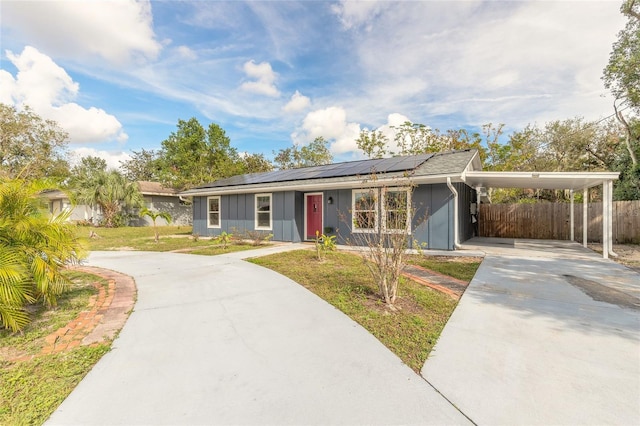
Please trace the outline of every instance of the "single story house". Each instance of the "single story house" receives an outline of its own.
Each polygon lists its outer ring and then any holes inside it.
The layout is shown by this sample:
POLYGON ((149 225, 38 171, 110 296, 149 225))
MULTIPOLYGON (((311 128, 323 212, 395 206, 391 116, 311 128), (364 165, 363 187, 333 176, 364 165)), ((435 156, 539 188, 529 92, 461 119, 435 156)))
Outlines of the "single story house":
POLYGON ((68 220, 73 222, 82 221, 91 221, 95 216, 97 221, 101 216, 101 212, 99 207, 92 208, 86 205, 73 205, 68 194, 60 190, 50 190, 42 193, 42 196, 48 200, 49 210, 51 215, 55 216, 66 210, 70 210, 70 215, 68 220))
POLYGON ((417 242, 431 249, 453 250, 459 242, 471 238, 474 234, 475 206, 478 200, 477 191, 459 178, 467 171, 482 169, 477 150, 461 150, 442 153, 355 161, 295 169, 243 175, 220 180, 182 192, 180 196, 193 198, 193 232, 203 236, 214 236, 224 232, 262 231, 272 234, 274 241, 297 242, 314 239, 316 232, 336 235, 339 243, 358 240, 358 234, 367 233, 408 231, 412 236, 411 243, 417 242), (393 219, 400 217, 408 219, 406 224, 393 224, 393 219), (412 210, 414 214, 402 213, 412 210))
MULTIPOLYGON (((145 181, 138 181, 139 188, 140 192, 143 196, 146 208, 154 212, 163 211, 169 213, 172 218, 171 225, 190 225, 192 221, 192 212, 191 205, 185 200, 178 195, 178 190, 172 188, 168 188, 157 182, 145 181)), ((130 226, 147 226, 152 225, 152 220, 147 215, 146 217, 131 219, 130 226)), ((167 225, 166 221, 159 217, 156 221, 158 226, 167 225)))
MULTIPOLYGON (((300 242, 314 239, 316 231, 337 236, 339 244, 365 233, 390 233, 409 230, 411 243, 425 243, 428 249, 455 250, 463 242, 475 235, 479 202, 488 202, 487 188, 520 188, 563 189, 571 191, 571 240, 574 240, 573 193, 583 190, 583 224, 588 222, 586 203, 588 188, 602 186, 603 202, 603 258, 612 253, 612 182, 620 177, 618 172, 503 172, 483 171, 478 152, 474 150, 459 150, 439 153, 355 161, 295 169, 242 175, 220 180, 184 191, 179 194, 193 199, 193 232, 203 236, 214 236, 224 232, 260 231, 271 234, 274 241, 300 242), (404 226, 390 226, 391 219, 401 217, 402 205, 416 212, 404 226)), ((587 227, 583 227, 583 245, 587 240, 587 227)))
MULTIPOLYGON (((159 182, 138 181, 139 190, 143 198, 145 207, 152 211, 165 211, 172 215, 172 224, 177 225, 190 225, 192 218, 192 210, 189 202, 180 198, 176 189, 163 187, 159 182)), ((48 199, 49 205, 49 210, 52 215, 58 214, 64 210, 71 210, 69 221, 84 221, 99 222, 103 216, 99 206, 91 207, 87 205, 73 205, 68 194, 60 190, 44 191, 43 196, 48 199)), ((143 218, 134 217, 130 222, 130 226, 148 226, 152 225, 152 220, 147 216, 143 218)), ((156 222, 158 226, 167 225, 166 221, 159 217, 156 222)))

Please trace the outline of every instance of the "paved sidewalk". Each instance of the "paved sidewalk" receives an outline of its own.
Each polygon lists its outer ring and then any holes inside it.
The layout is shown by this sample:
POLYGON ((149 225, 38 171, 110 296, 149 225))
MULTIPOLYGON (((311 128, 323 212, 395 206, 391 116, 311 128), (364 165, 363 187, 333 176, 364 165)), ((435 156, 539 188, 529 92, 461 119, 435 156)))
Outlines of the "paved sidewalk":
POLYGON ((365 425, 410 424, 471 424, 462 414, 364 329, 339 311, 286 277, 239 259, 298 247, 291 245, 212 257, 169 253, 121 252, 95 252, 88 258, 89 265, 116 270, 134 277, 138 288, 138 300, 134 310, 113 346, 47 422, 51 425, 69 424, 86 425, 109 424, 332 424, 365 425))
POLYGON ((446 294, 458 301, 468 286, 467 282, 445 275, 439 273, 426 268, 415 265, 406 265, 401 274, 419 283, 430 287, 436 290, 446 294))
POLYGON ((498 240, 474 239, 464 246, 487 252, 486 256, 422 370, 423 376, 477 424, 595 424, 640 425, 640 274, 599 256, 577 244, 564 241, 498 240))

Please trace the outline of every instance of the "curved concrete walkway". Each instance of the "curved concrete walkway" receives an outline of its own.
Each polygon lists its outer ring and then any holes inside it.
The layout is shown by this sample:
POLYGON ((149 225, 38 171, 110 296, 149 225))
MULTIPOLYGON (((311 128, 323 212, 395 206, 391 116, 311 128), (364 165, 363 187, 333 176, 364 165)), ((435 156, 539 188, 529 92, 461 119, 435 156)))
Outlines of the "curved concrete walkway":
MULTIPOLYGON (((134 276, 138 289, 138 300, 134 310, 110 352, 105 355, 47 422, 52 425, 67 424, 87 425, 106 424, 466 424, 471 423, 445 399, 370 334, 339 311, 292 281, 274 272, 240 260, 260 253, 251 251, 214 257, 169 253, 123 252, 95 252, 89 257, 88 265, 116 270, 134 276)), ((266 252, 298 248, 291 245, 260 250, 266 252)))
POLYGON ((478 425, 536 424, 573 425, 593 424, 640 425, 640 274, 568 241, 474 239, 464 244, 467 249, 485 251, 486 257, 443 331, 439 340, 422 370, 423 376, 478 425))

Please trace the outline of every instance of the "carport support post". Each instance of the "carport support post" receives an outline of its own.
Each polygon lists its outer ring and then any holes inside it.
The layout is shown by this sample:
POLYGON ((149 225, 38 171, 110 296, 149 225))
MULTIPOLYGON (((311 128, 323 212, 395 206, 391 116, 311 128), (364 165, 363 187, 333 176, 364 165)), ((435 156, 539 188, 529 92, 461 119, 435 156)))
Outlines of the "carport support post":
POLYGON ((613 250, 613 180, 608 180, 607 182, 609 198, 608 209, 608 253, 615 258, 619 256, 613 250))
POLYGON ((586 188, 584 189, 583 190, 583 247, 587 248, 588 228, 588 189, 586 188))
POLYGON ((575 241, 575 236, 574 227, 575 223, 574 214, 574 192, 572 188, 570 191, 570 241, 575 241))
POLYGON ((611 195, 609 190, 609 186, 607 181, 603 181, 603 208, 602 212, 603 236, 603 258, 608 260, 609 242, 609 206, 611 202, 611 195))

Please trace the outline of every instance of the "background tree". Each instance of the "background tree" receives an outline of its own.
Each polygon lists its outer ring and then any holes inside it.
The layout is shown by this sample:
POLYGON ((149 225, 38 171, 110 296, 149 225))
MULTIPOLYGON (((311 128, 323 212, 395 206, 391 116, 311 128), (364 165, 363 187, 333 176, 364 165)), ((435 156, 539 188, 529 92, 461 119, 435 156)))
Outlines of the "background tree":
POLYGON ((273 164, 269 160, 265 158, 263 154, 255 154, 246 154, 241 157, 243 165, 243 173, 256 173, 272 171, 273 169, 273 164))
POLYGON ((636 0, 624 0, 620 12, 628 18, 625 27, 618 34, 618 40, 614 42, 608 63, 604 70, 603 77, 606 88, 610 90, 616 99, 624 100, 634 112, 640 113, 640 74, 638 70, 640 66, 640 2, 636 0))
POLYGON ((333 157, 330 152, 328 142, 321 136, 314 139, 314 141, 305 146, 299 147, 295 144, 291 147, 274 152, 275 156, 274 161, 275 166, 280 170, 329 164, 333 161, 333 157))
POLYGON ((640 199, 640 166, 638 162, 640 155, 640 124, 637 117, 640 112, 640 51, 640 2, 636 0, 625 0, 620 8, 621 12, 627 19, 626 25, 618 34, 618 39, 613 45, 608 64, 603 71, 603 78, 605 85, 612 93, 616 100, 614 104, 615 117, 624 127, 625 131, 623 142, 627 152, 618 156, 616 163, 616 170, 621 172, 621 178, 616 184, 614 195, 617 199, 640 199), (629 110, 632 116, 630 117, 625 110, 629 110))
POLYGON ((78 184, 76 198, 77 202, 81 204, 86 204, 92 207, 97 205, 101 208, 103 216, 102 223, 105 227, 113 227, 123 225, 125 209, 138 207, 143 205, 143 198, 136 183, 128 180, 117 170, 107 170, 98 172, 87 180, 78 184))
POLYGON ((77 262, 82 257, 82 249, 75 235, 73 226, 66 222, 68 212, 51 218, 46 208, 46 203, 38 197, 43 190, 51 188, 51 182, 0 179, 0 325, 15 331, 19 330, 29 323, 29 317, 24 305, 41 301, 47 306, 55 306, 57 297, 68 287, 69 281, 61 272, 66 265, 77 262))
POLYGON ((212 123, 206 130, 194 117, 187 121, 179 120, 177 131, 172 133, 162 144, 159 161, 160 167, 160 179, 165 185, 180 189, 194 186, 242 173, 244 169, 243 161, 236 149, 231 146, 230 141, 222 127, 212 123))
POLYGON ((395 148, 391 147, 388 137, 379 130, 370 131, 366 129, 362 130, 356 142, 357 146, 370 158, 380 158, 397 155, 416 155, 454 150, 475 149, 479 151, 480 158, 484 161, 487 154, 485 146, 491 143, 497 142, 502 133, 503 124, 496 126, 489 124, 482 126, 482 133, 469 131, 465 129, 451 130, 442 133, 437 129, 433 129, 423 124, 406 122, 399 126, 390 126, 395 134, 394 139, 395 148))
POLYGON ((394 141, 399 150, 398 155, 415 155, 427 153, 432 153, 446 151, 446 142, 435 132, 429 127, 423 124, 417 123, 413 123, 408 121, 399 126, 391 126, 395 133, 394 141))
POLYGON ((159 181, 161 177, 160 152, 153 150, 145 150, 144 148, 140 151, 133 151, 130 159, 125 161, 121 161, 121 169, 125 177, 131 181, 159 181))
POLYGON ((47 177, 52 180, 61 181, 68 176, 69 167, 66 150, 68 135, 54 121, 44 120, 33 112, 27 107, 22 111, 17 111, 15 107, 0 103, 0 176, 29 180, 47 177))
POLYGON ((390 154, 388 150, 389 140, 387 136, 378 130, 374 130, 362 129, 356 142, 357 147, 362 150, 367 157, 376 159, 383 158, 387 155, 390 154))

